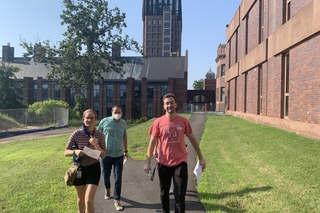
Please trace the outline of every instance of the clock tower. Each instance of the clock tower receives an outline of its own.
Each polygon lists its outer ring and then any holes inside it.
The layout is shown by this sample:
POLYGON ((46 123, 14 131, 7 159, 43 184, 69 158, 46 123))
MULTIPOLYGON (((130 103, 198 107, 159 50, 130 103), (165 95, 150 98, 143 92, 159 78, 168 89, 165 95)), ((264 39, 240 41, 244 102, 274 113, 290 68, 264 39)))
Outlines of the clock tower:
POLYGON ((182 11, 181 0, 143 0, 142 14, 143 26, 143 53, 145 56, 156 57, 160 57, 181 56, 181 46, 182 24, 182 11))

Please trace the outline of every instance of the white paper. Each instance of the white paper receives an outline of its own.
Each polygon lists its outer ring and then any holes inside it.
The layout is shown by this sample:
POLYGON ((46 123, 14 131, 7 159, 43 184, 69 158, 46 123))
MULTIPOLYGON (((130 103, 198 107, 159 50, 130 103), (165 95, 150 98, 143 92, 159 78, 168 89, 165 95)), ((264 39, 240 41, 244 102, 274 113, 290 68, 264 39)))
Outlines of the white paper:
POLYGON ((94 150, 85 146, 83 150, 81 151, 84 153, 88 156, 95 159, 99 159, 101 151, 98 150, 94 150))
POLYGON ((199 184, 201 179, 202 171, 202 167, 199 162, 199 160, 196 165, 194 170, 194 174, 196 175, 197 180, 197 184, 199 184))

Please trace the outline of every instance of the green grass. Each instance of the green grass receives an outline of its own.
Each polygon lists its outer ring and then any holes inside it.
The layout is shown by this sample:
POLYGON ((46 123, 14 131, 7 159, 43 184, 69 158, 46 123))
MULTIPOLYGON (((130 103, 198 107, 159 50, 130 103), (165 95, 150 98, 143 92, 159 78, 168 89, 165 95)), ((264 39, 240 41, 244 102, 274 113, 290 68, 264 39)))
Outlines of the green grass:
POLYGON ((201 141, 201 149, 207 161, 207 167, 202 179, 198 187, 199 195, 202 203, 209 212, 300 212, 320 212, 320 184, 319 180, 320 174, 319 166, 320 141, 306 138, 301 136, 274 128, 253 123, 235 117, 227 116, 210 116, 206 124, 206 128, 201 141))
MULTIPOLYGON (((207 166, 200 183, 197 187, 200 199, 208 212, 246 212, 251 213, 270 212, 313 213, 320 212, 320 160, 319 156, 320 150, 320 141, 306 138, 281 130, 253 123, 231 116, 218 116, 208 115, 206 126, 200 145, 204 156, 207 162, 207 166)), ((66 186, 63 182, 63 175, 65 171, 71 164, 71 159, 63 156, 63 150, 70 135, 57 137, 0 144, 0 161, 1 167, 0 180, 0 212, 6 213, 17 212, 76 212, 75 188, 66 186)), ((130 126, 128 133, 129 153, 135 159, 144 160, 149 139, 148 131, 153 120, 144 123, 130 126)), ((182 115, 189 118, 190 114, 182 115)))
POLYGON ((71 158, 64 158, 63 151, 69 136, 48 138, 26 141, 8 143, 0 145, 0 161, 1 167, 0 180, 0 212, 28 212, 32 213, 47 212, 76 212, 75 191, 73 187, 67 187, 63 181, 63 175, 65 171, 71 164, 71 158))

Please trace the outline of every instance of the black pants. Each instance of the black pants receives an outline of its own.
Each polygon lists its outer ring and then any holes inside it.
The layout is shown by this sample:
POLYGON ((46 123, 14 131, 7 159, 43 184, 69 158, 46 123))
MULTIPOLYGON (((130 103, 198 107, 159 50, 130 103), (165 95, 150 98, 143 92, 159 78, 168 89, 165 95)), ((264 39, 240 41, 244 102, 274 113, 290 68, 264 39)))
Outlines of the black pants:
POLYGON ((172 177, 173 179, 174 190, 175 208, 175 213, 184 213, 185 211, 185 197, 187 188, 188 176, 188 172, 187 163, 184 162, 177 166, 171 167, 170 167, 159 164, 158 165, 158 170, 160 185, 160 197, 162 205, 163 213, 169 213, 170 211, 170 204, 169 193, 171 181, 172 177))

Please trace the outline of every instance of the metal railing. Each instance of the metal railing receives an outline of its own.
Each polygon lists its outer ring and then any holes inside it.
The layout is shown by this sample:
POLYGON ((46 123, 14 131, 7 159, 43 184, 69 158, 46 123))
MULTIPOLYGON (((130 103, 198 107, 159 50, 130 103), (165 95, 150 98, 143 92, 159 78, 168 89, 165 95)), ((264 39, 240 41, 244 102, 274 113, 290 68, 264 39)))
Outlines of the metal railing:
POLYGON ((40 112, 38 111, 30 111, 27 109, 29 108, 0 110, 0 132, 16 131, 23 130, 39 129, 43 128, 54 127, 59 127, 63 126, 68 125, 69 117, 69 109, 65 108, 55 107, 49 107, 44 110, 40 112))

